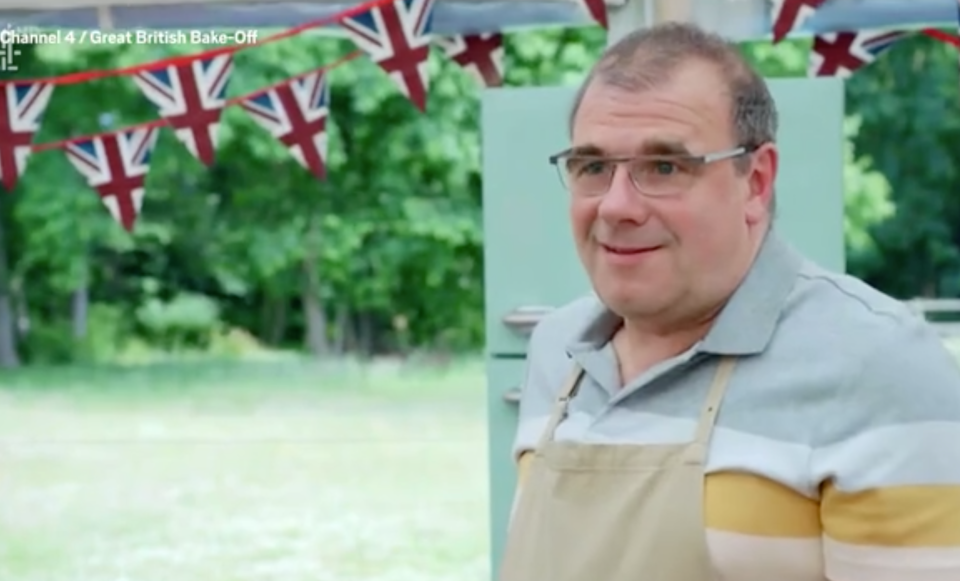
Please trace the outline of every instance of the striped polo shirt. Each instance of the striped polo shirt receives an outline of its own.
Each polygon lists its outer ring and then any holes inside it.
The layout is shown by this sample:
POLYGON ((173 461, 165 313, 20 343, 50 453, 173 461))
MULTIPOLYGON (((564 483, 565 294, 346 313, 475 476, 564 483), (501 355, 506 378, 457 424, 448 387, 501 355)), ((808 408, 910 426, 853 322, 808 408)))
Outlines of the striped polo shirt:
POLYGON ((739 357, 717 420, 706 469, 705 522, 708 543, 721 580, 744 581, 960 581, 960 371, 930 326, 902 304, 852 277, 828 272, 798 255, 772 231, 749 272, 705 338, 688 351, 654 367, 625 386, 620 385, 616 357, 609 339, 620 322, 592 295, 554 311, 539 324, 532 336, 514 452, 518 458, 537 444, 557 395, 575 361, 586 371, 567 415, 556 431, 556 439, 596 443, 647 444, 677 443, 692 440, 697 416, 721 355, 739 357))

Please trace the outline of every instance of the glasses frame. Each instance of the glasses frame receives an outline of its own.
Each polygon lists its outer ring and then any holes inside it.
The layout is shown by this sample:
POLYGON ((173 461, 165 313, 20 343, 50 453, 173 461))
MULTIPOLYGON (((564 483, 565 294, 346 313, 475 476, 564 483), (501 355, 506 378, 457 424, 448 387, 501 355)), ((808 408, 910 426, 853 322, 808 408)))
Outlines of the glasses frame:
MULTIPOLYGON (((681 162, 695 165, 699 167, 730 159, 734 159, 755 152, 760 146, 753 146, 741 145, 729 149, 703 154, 650 154, 630 156, 610 156, 586 154, 577 154, 570 148, 549 156, 547 161, 556 168, 561 182, 567 190, 571 190, 563 176, 567 170, 560 165, 562 161, 572 158, 610 162, 616 164, 648 160, 648 161, 681 162)), ((632 174, 630 174, 630 179, 637 191, 647 195, 637 184, 632 174)), ((652 197, 670 197, 668 195, 652 197)), ((606 192, 599 192, 595 196, 606 192)))

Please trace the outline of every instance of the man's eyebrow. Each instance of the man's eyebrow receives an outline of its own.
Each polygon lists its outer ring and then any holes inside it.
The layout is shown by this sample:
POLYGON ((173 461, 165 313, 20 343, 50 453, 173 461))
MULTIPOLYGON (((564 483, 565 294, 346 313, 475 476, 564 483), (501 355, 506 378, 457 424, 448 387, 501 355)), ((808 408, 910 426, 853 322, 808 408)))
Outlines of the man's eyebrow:
POLYGON ((571 147, 568 151, 569 155, 580 156, 600 156, 604 155, 604 150, 598 146, 591 144, 584 144, 582 145, 578 145, 571 147))
POLYGON ((652 139, 644 142, 638 149, 638 153, 642 155, 677 155, 684 156, 691 155, 690 151, 682 141, 670 139, 652 139))

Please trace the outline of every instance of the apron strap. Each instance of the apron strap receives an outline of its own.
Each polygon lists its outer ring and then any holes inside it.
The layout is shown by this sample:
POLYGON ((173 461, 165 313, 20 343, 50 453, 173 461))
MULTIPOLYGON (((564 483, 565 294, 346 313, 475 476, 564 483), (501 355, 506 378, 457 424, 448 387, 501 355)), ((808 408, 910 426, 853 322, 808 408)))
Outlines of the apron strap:
POLYGON ((687 459, 701 464, 705 461, 711 438, 720 406, 726 392, 736 364, 736 359, 732 357, 723 357, 719 363, 701 411, 693 443, 690 447, 691 453, 687 459))
POLYGON ((566 416, 569 402, 576 391, 584 372, 581 366, 575 363, 553 405, 553 409, 550 417, 537 445, 536 450, 541 450, 547 443, 553 439, 555 431, 559 424, 566 416))

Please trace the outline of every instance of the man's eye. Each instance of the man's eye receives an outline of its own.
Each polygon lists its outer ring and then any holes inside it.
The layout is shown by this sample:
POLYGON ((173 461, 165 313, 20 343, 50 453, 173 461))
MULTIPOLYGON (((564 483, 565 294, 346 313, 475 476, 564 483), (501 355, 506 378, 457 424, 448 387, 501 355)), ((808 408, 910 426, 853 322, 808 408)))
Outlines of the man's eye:
POLYGON ((583 163, 580 169, 580 173, 584 175, 595 175, 604 173, 606 166, 606 162, 596 160, 583 163))
POLYGON ((644 160, 638 167, 639 172, 646 176, 659 178, 674 177, 689 173, 690 169, 676 160, 660 159, 653 159, 651 160, 644 160))
POLYGON ((678 166, 674 163, 669 161, 660 160, 652 163, 652 169, 655 174, 664 176, 668 176, 677 173, 679 170, 678 166))

